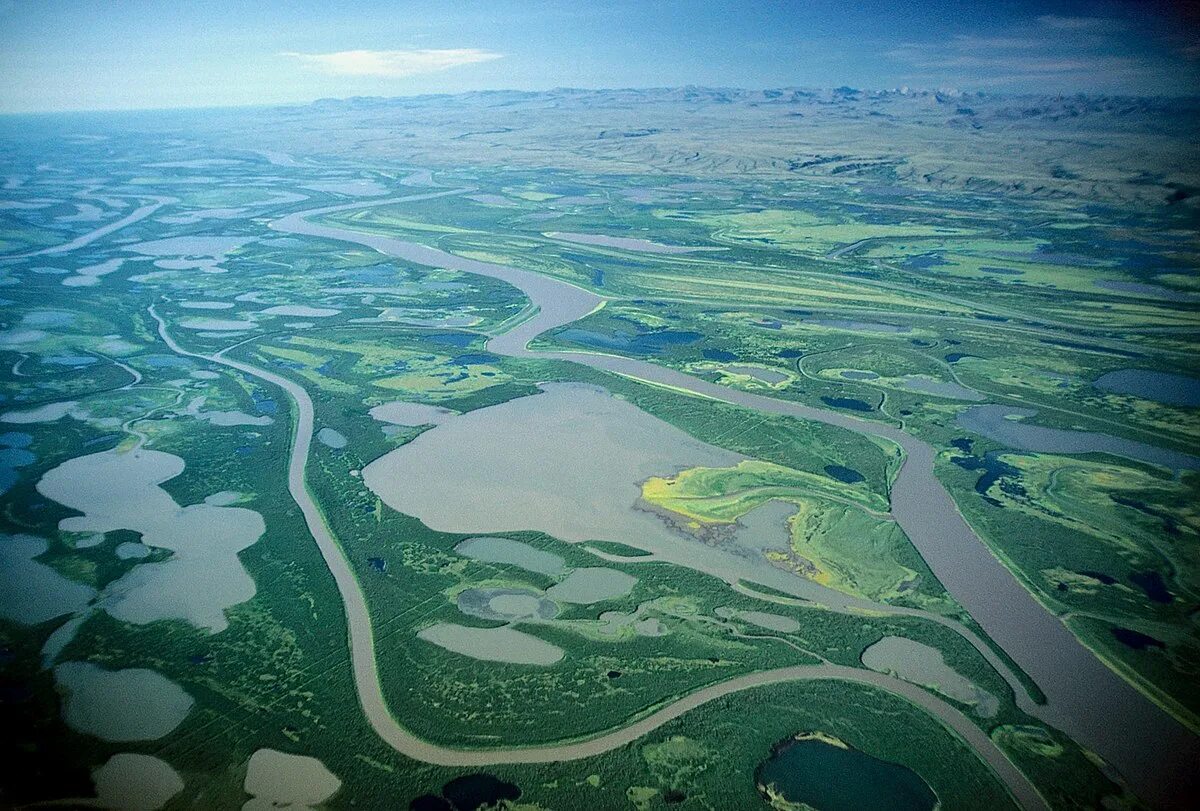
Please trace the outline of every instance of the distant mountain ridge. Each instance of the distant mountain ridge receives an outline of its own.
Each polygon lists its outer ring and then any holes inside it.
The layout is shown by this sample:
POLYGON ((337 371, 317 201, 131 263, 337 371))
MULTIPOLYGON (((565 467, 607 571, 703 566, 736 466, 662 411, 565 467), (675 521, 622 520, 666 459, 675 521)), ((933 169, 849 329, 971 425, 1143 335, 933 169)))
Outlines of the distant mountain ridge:
POLYGON ((996 117, 1012 119, 1074 117, 1102 113, 1117 116, 1133 116, 1154 113, 1200 117, 1200 96, 1121 96, 1098 94, 1045 95, 972 92, 900 88, 881 90, 865 90, 844 86, 836 88, 789 87, 758 90, 693 86, 673 88, 615 89, 556 88, 544 91, 497 90, 393 97, 371 96, 320 99, 308 105, 296 105, 292 108, 335 109, 373 109, 425 106, 432 103, 480 104, 493 107, 521 104, 575 104, 583 106, 668 103, 822 106, 851 106, 858 104, 875 107, 906 102, 911 109, 953 106, 955 115, 975 116, 990 113, 996 117))
POLYGON ((931 90, 883 90, 788 88, 757 90, 685 86, 676 88, 595 90, 564 88, 545 91, 480 91, 451 95, 331 99, 245 114, 250 130, 241 132, 232 113, 227 121, 241 137, 271 143, 266 147, 296 154, 345 154, 347 149, 376 160, 433 166, 486 164, 626 173, 670 173, 688 177, 757 176, 768 180, 815 176, 949 189, 1126 204, 1195 204, 1200 185, 1195 156, 1200 153, 1200 98, 1085 95, 1023 96, 931 90), (309 117, 320 126, 304 126, 309 117))

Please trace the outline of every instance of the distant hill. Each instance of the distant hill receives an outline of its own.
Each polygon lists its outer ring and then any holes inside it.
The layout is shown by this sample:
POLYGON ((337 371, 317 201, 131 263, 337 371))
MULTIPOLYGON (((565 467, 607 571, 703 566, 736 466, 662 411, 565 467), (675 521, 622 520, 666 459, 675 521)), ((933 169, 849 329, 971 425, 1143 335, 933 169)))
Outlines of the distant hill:
POLYGON ((1103 96, 1012 96, 941 91, 783 88, 760 90, 687 86, 678 88, 591 90, 564 88, 541 92, 498 91, 391 98, 359 97, 237 113, 221 123, 231 140, 300 155, 352 154, 385 162, 434 166, 483 164, 565 168, 597 172, 659 172, 692 176, 824 177, 901 183, 912 186, 1120 203, 1194 205, 1200 186, 1197 165, 1200 98, 1146 98, 1103 96))

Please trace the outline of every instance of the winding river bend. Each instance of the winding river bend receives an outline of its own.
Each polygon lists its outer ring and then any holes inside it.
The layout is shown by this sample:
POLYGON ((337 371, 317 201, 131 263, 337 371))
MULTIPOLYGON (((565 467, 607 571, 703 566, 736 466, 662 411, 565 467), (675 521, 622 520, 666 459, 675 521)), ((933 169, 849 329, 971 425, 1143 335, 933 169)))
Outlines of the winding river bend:
MULTIPOLYGON (((508 356, 559 359, 766 412, 813 420, 895 442, 907 455, 890 492, 893 515, 945 587, 1045 693, 1048 704, 1033 711, 1039 718, 1061 729, 1117 769, 1143 799, 1159 807, 1184 807, 1199 789, 1200 739, 1103 664, 1053 615, 1033 598, 977 537, 933 472, 936 449, 900 430, 839 413, 731 389, 637 359, 591 353, 530 351, 526 345, 539 334, 583 317, 602 304, 603 298, 568 283, 516 268, 472 260, 405 240, 312 222, 307 217, 461 193, 451 190, 295 212, 270 224, 276 231, 355 243, 416 264, 477 274, 506 281, 520 289, 537 309, 535 316, 489 341, 488 350, 508 356)), ((921 689, 878 674, 830 665, 779 669, 727 681, 693 693, 622 729, 579 743, 504 750, 457 750, 436 746, 414 736, 397 723, 386 707, 375 666, 374 643, 365 601, 347 561, 308 493, 303 476, 314 428, 312 402, 303 388, 277 374, 222 356, 186 352, 174 342, 160 318, 160 334, 172 350, 229 366, 283 388, 297 405, 298 417, 289 468, 289 491, 300 507, 342 594, 350 630, 350 647, 359 698, 368 719, 380 736, 402 753, 434 764, 471 766, 501 763, 550 762, 584 757, 621 746, 706 701, 751 687, 791 679, 840 679, 872 685, 905 697, 935 715, 969 742, 1026 808, 1044 807, 1044 800, 985 735, 955 710, 921 689)))
POLYGON ((788 667, 748 674, 703 688, 670 703, 632 723, 608 733, 575 742, 503 749, 459 749, 432 744, 408 731, 392 715, 385 701, 376 663, 374 635, 367 604, 353 570, 308 491, 304 475, 313 437, 314 417, 313 402, 303 387, 277 374, 225 356, 224 351, 209 355, 183 349, 172 337, 163 318, 151 307, 149 313, 156 320, 160 337, 173 352, 233 368, 283 389, 296 405, 297 417, 288 470, 288 490, 301 512, 341 595, 348 626, 351 660, 357 695, 366 719, 381 739, 405 756, 436 765, 459 767, 560 762, 586 758, 624 746, 707 702, 748 689, 791 681, 841 680, 871 686, 901 697, 925 710, 955 732, 988 764, 1022 808, 1037 811, 1048 808, 1038 791, 980 728, 955 708, 920 687, 873 671, 828 664, 788 667))

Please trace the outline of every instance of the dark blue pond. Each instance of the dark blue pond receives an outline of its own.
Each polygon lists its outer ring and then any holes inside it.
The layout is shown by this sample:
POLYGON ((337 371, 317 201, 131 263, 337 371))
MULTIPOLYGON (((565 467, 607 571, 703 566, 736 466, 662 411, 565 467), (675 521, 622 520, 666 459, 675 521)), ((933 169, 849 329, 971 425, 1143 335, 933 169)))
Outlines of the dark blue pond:
POLYGON ((1104 374, 1094 382, 1093 386, 1102 390, 1120 394, 1125 394, 1166 404, 1181 406, 1200 406, 1200 379, 1163 372, 1139 369, 1125 369, 1104 374))
POLYGON ((444 785, 440 795, 427 794, 416 798, 409 805, 410 811, 476 811, 481 808, 493 808, 500 807, 502 803, 516 801, 521 795, 521 790, 514 784, 506 782, 486 773, 477 773, 455 778, 444 785))
POLYGON ((759 767, 756 777, 759 787, 768 787, 788 802, 822 811, 858 811, 862 809, 888 809, 892 811, 930 811, 937 806, 938 798, 920 776, 904 766, 872 757, 862 752, 817 740, 790 740, 776 748, 769 759, 759 767))
POLYGON ((1143 650, 1154 647, 1161 649, 1165 649, 1165 643, 1153 637, 1134 630, 1117 627, 1111 629, 1115 638, 1123 644, 1130 648, 1137 650, 1143 650))
POLYGON ((870 412, 875 410, 871 404, 859 399, 840 397, 822 397, 821 400, 826 404, 832 407, 864 412, 870 412))
POLYGON ((1158 571, 1149 570, 1142 572, 1134 572, 1129 575, 1130 582, 1142 589, 1148 599, 1156 603, 1167 604, 1173 601, 1173 596, 1167 588, 1163 578, 1158 571))
POLYGON ((833 478, 844 483, 851 484, 861 482, 865 480, 864 476, 859 472, 851 468, 839 465, 829 465, 824 467, 824 472, 833 478))

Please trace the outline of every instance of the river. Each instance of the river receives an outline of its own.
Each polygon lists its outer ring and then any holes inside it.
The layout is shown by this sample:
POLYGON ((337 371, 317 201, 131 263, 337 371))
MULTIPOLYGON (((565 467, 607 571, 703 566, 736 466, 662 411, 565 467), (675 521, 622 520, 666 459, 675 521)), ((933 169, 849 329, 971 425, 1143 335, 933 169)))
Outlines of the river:
MULTIPOLYGON (((274 231, 356 243, 416 264, 497 278, 521 289, 536 309, 535 316, 489 341, 487 349, 501 355, 561 359, 753 409, 822 422, 895 442, 907 455, 891 489, 892 513, 942 584, 1045 693, 1048 704, 1035 710, 1039 718, 1059 728, 1118 770, 1143 799, 1158 807, 1182 807, 1197 793, 1200 739, 1101 662, 998 561, 962 517, 950 495, 934 474, 935 448, 898 429, 835 412, 728 388, 641 360, 597 353, 529 351, 527 344, 538 335, 588 315, 605 301, 602 297, 565 282, 509 266, 472 260, 400 239, 312 222, 307 218, 340 211, 434 198, 463 191, 451 190, 376 201, 344 204, 294 213, 270 223, 274 231)), ((452 765, 554 761, 586 756, 622 745, 704 701, 758 684, 789 678, 841 678, 875 685, 911 699, 963 734, 1024 804, 1034 808, 1042 803, 1003 756, 968 720, 922 690, 910 691, 903 682, 850 668, 833 676, 826 666, 759 673, 706 688, 620 730, 578 744, 510 750, 449 750, 415 738, 395 722, 385 706, 376 673, 369 615, 353 573, 304 486, 304 471, 312 435, 312 404, 303 388, 280 376, 228 358, 187 353, 174 343, 160 320, 160 333, 174 351, 222 363, 282 387, 298 406, 298 425, 289 468, 289 490, 302 511, 342 594, 350 626, 352 659, 361 703, 376 732, 403 753, 433 763, 452 765)))

